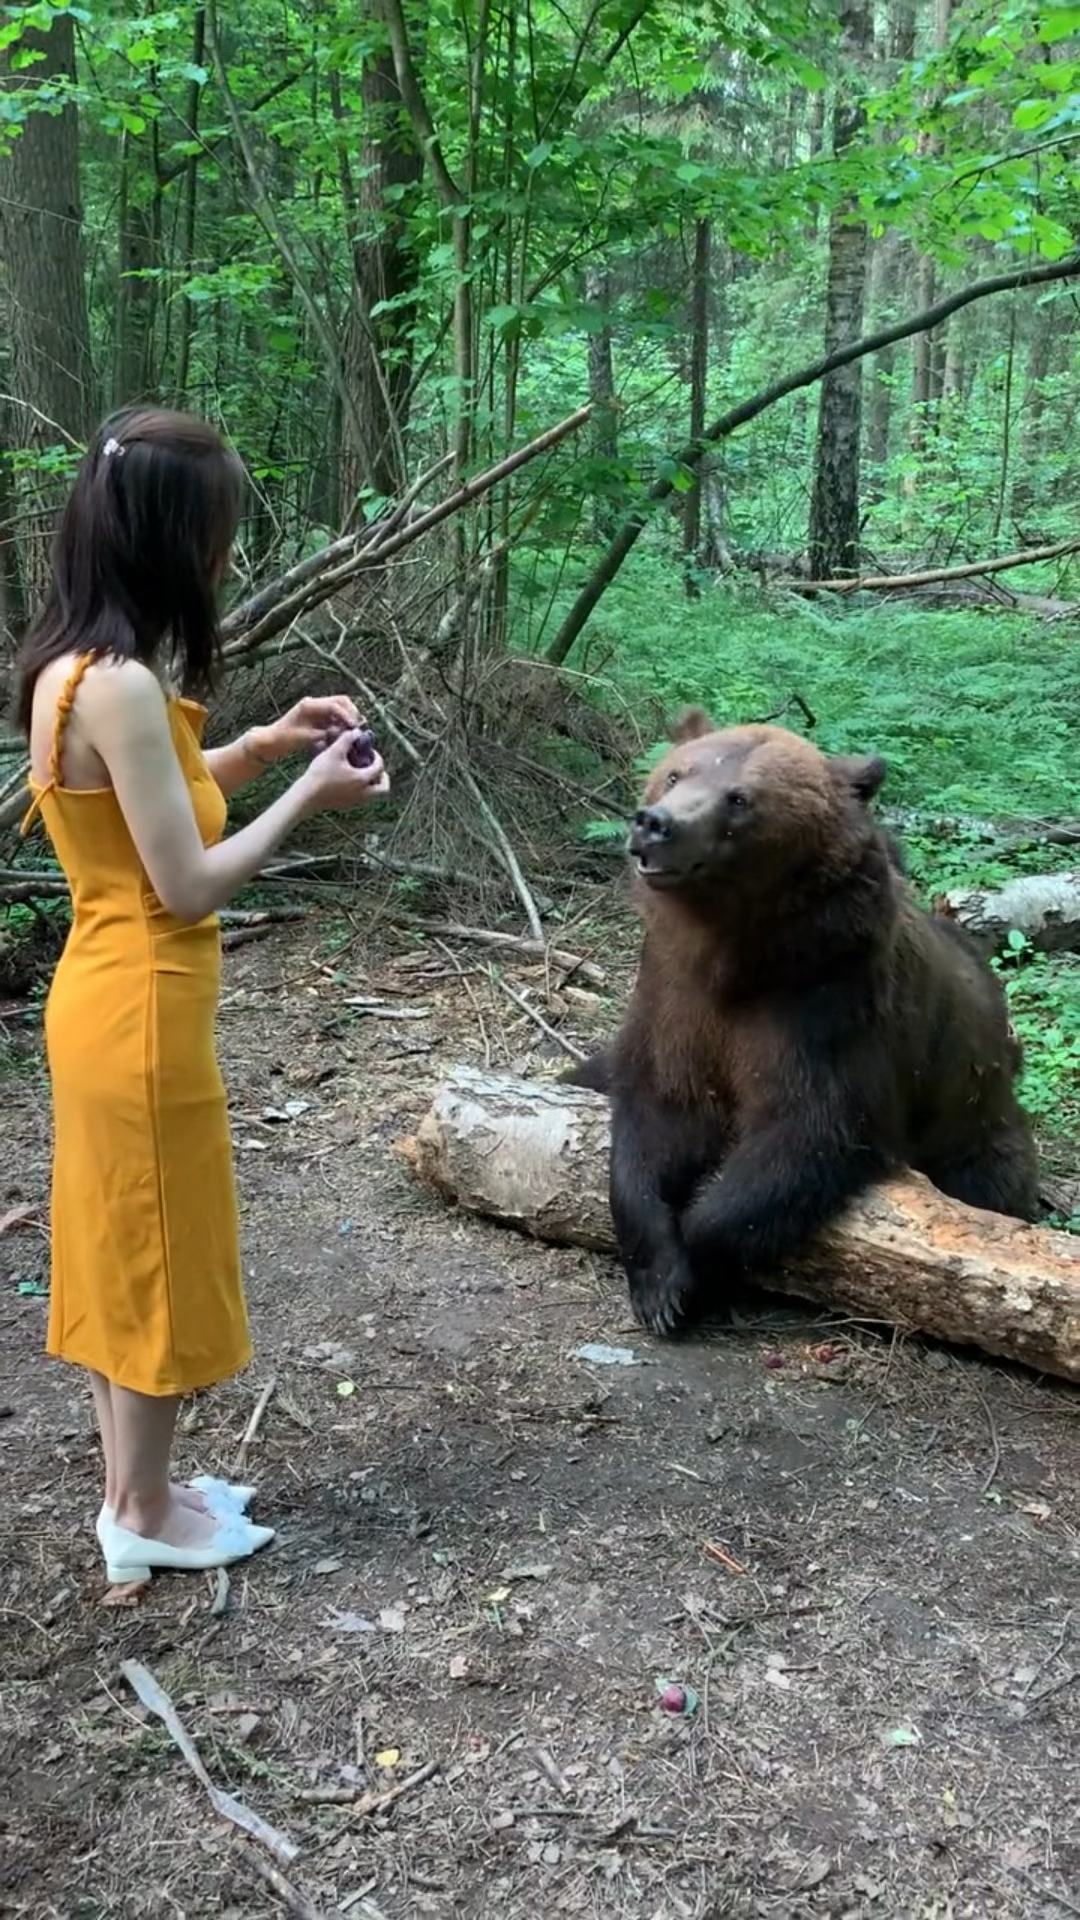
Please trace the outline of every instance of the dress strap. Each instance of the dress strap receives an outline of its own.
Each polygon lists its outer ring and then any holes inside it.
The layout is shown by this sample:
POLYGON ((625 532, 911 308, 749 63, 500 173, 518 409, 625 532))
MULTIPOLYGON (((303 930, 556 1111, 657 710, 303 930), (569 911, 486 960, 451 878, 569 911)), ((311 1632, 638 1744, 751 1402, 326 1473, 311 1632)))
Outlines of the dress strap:
POLYGON ((49 763, 49 785, 55 787, 61 783, 61 774, 63 742, 77 693, 86 672, 95 657, 91 652, 79 657, 61 692, 56 705, 53 734, 49 763))
POLYGON ((61 784, 63 741, 78 690, 85 674, 96 656, 89 652, 79 656, 59 695, 56 706, 46 785, 36 791, 20 824, 20 838, 28 835, 40 814, 42 798, 61 784))

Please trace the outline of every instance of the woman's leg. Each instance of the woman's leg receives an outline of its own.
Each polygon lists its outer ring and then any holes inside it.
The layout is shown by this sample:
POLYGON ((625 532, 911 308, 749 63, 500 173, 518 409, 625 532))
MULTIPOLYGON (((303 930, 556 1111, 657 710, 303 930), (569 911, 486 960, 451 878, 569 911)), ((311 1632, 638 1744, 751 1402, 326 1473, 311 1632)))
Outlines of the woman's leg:
POLYGON ((179 1546, 199 1546, 212 1540, 218 1524, 197 1495, 171 1486, 169 1475, 170 1455, 180 1398, 143 1395, 113 1384, 109 1388, 114 1440, 113 1507, 117 1524, 146 1537, 179 1546))
POLYGON ((115 1468, 115 1431, 111 1397, 112 1389, 108 1380, 101 1374, 91 1371, 89 1376, 92 1390, 105 1467, 105 1505, 115 1507, 116 1491, 115 1468))

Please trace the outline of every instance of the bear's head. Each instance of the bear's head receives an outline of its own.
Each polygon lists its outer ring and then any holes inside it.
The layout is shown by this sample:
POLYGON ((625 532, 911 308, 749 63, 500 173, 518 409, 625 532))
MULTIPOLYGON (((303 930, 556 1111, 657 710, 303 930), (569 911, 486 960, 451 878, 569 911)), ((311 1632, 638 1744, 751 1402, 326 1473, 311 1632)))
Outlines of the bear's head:
POLYGON ((800 875, 840 876, 857 866, 869 843, 880 835, 867 807, 884 781, 886 767, 878 757, 828 756, 804 738, 776 726, 750 725, 719 729, 704 711, 692 708, 673 729, 673 746, 652 772, 631 829, 629 847, 639 879, 651 890, 771 889, 800 875))

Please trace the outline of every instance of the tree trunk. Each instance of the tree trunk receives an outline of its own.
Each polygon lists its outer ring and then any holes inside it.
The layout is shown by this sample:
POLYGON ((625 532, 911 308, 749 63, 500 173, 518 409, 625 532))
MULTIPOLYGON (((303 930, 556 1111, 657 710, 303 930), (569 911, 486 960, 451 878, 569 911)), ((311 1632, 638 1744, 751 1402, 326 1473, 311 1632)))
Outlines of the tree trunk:
MULTIPOLYGON (((982 1350, 1070 1380, 1080 1381, 1080 1238, 1025 1225, 949 1201, 918 1176, 911 1174, 871 1190, 796 1262, 769 1281, 770 1289, 845 1309, 865 1318, 982 1350)), ((592 1093, 459 1069, 441 1089, 415 1136, 400 1148, 419 1176, 459 1206, 552 1243, 615 1251, 607 1195, 610 1133, 607 1101, 592 1093)))
POLYGON ((132 193, 136 156, 130 135, 122 135, 118 205, 118 279, 115 315, 112 405, 121 406, 146 397, 150 381, 151 343, 153 324, 154 282, 142 276, 159 262, 155 259, 155 223, 152 210, 133 198, 132 193))
MULTIPOLYGON (((866 456, 870 471, 867 499, 876 502, 885 498, 885 472, 890 456, 896 350, 891 344, 873 357, 866 438, 866 456)), ((903 241, 896 228, 890 228, 875 242, 872 250, 869 304, 871 323, 877 328, 894 318, 902 283, 903 241)), ((892 81, 903 66, 915 59, 916 11, 914 0, 896 0, 886 17, 879 16, 875 45, 876 62, 892 81)))
POLYGON ((610 539, 615 530, 616 516, 610 495, 605 489, 602 466, 618 461, 618 423, 614 404, 615 394, 613 332, 607 318, 611 297, 609 276, 603 268, 588 267, 585 276, 585 298, 588 305, 602 310, 605 316, 603 325, 588 333, 588 362, 589 400, 594 409, 592 450, 597 460, 602 464, 598 487, 593 499, 594 537, 598 540, 610 539))
MULTIPOLYGON (((873 357, 866 434, 866 458, 869 469, 868 498, 878 502, 885 496, 885 474, 889 460, 894 388, 895 345, 889 344, 873 357)), ((899 235, 889 230, 875 245, 871 265, 869 306, 871 323, 876 327, 888 324, 894 317, 900 282, 901 246, 899 235)))
MULTIPOLYGON (((808 542, 812 577, 836 577, 857 569, 859 548, 862 368, 859 360, 826 376, 821 386, 808 542)), ((861 335, 866 286, 868 242, 866 223, 852 219, 850 207, 837 208, 830 220, 824 351, 830 353, 861 335)), ((834 152, 840 155, 860 137, 866 124, 860 89, 860 75, 851 81, 851 94, 837 98, 834 122, 834 152)), ((871 46, 872 10, 865 0, 850 0, 840 18, 846 54, 855 62, 865 59, 871 46)))
POLYGON ((1032 319, 1032 331, 1026 363, 1023 408, 1023 424, 1017 474, 1013 489, 1012 503, 1014 518, 1019 522, 1038 509, 1041 495, 1038 466, 1045 449, 1046 384, 1051 368, 1051 356, 1056 331, 1061 322, 1056 303, 1048 303, 1036 306, 1032 319))
MULTIPOLYGON (((184 280, 189 279, 194 272, 197 221, 199 154, 193 152, 185 161, 183 196, 181 273, 184 280)), ((180 303, 179 335, 175 387, 178 403, 184 405, 190 378, 192 341, 195 321, 193 303, 182 295, 180 303)), ((204 7, 197 6, 194 14, 192 62, 193 68, 202 70, 206 51, 206 16, 204 7)), ((198 78, 193 78, 189 85, 186 117, 188 139, 197 140, 202 87, 198 78)))
MULTIPOLYGON (((74 77, 75 57, 73 16, 58 13, 47 33, 29 29, 0 58, 0 83, 22 119, 21 129, 0 158, 0 268, 3 274, 5 316, 10 343, 12 393, 17 403, 8 409, 13 442, 23 448, 46 449, 65 442, 74 449, 88 439, 93 410, 90 382, 89 326, 83 269, 77 108, 71 103, 56 113, 36 107, 38 91, 74 77), (20 46, 43 56, 35 65, 14 73, 9 62, 20 46)), ((48 584, 51 529, 62 486, 55 476, 27 472, 13 489, 19 518, 18 570, 29 606, 41 598, 48 584)))
MULTIPOLYGON (((690 442, 698 446, 705 432, 709 336, 709 306, 711 243, 711 225, 706 218, 696 223, 691 299, 690 432, 690 442)), ((692 570, 699 563, 702 539, 703 473, 700 464, 695 472, 692 486, 685 498, 684 533, 685 582, 688 597, 698 598, 699 590, 692 570)))
MULTIPOLYGON (((405 436, 413 371, 412 340, 415 318, 411 303, 418 281, 418 255, 408 239, 408 194, 422 179, 423 158, 404 107, 389 46, 368 57, 362 75, 362 138, 358 187, 354 188, 347 160, 343 169, 346 207, 350 218, 354 281, 345 338, 345 370, 355 397, 355 418, 362 436, 359 445, 347 430, 343 447, 342 493, 347 500, 366 488, 387 499, 402 491, 406 478, 405 436)), ((379 0, 367 0, 371 18, 382 19, 379 0)), ((340 118, 340 93, 333 78, 335 109, 340 118)))
POLYGON ((35 107, 35 94, 55 81, 75 79, 74 23, 70 14, 57 14, 47 34, 29 29, 22 34, 21 47, 42 54, 40 61, 20 72, 10 71, 11 48, 2 57, 3 90, 26 111, 21 130, 0 162, 0 252, 9 295, 14 392, 26 411, 26 439, 29 444, 53 445, 66 434, 82 442, 88 435, 91 419, 89 330, 83 267, 77 107, 70 103, 58 114, 35 107))
MULTIPOLYGON (((931 333, 917 337, 913 352, 913 365, 911 447, 916 453, 923 450, 931 427, 934 397, 935 339, 931 333)), ((919 256, 916 278, 918 304, 929 306, 934 302, 936 290, 936 269, 932 256, 919 256)), ((948 44, 952 0, 933 0, 932 44, 935 52, 943 52, 948 44)), ((928 156, 937 151, 940 141, 934 133, 921 131, 918 136, 919 153, 928 156)), ((909 494, 914 490, 915 480, 913 474, 909 478, 906 490, 909 494)))

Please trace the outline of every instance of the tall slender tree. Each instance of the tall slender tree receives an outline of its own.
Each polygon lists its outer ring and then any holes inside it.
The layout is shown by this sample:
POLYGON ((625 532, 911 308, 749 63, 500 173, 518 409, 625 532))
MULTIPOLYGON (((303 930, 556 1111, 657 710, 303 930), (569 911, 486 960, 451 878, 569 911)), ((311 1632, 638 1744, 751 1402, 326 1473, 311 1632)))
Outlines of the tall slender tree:
MULTIPOLYGON (((858 360, 826 376, 821 385, 808 542, 811 570, 816 578, 834 577, 855 570, 858 560, 860 509, 860 452, 862 409, 862 364, 858 360)), ((830 219, 824 350, 829 354, 860 336, 862 325, 867 281, 868 239, 865 222, 853 214, 851 204, 840 204, 830 219)), ((841 15, 842 43, 847 71, 837 91, 834 109, 833 149, 840 156, 860 138, 865 125, 863 98, 866 62, 871 51, 873 10, 869 0, 848 0, 841 15)))

